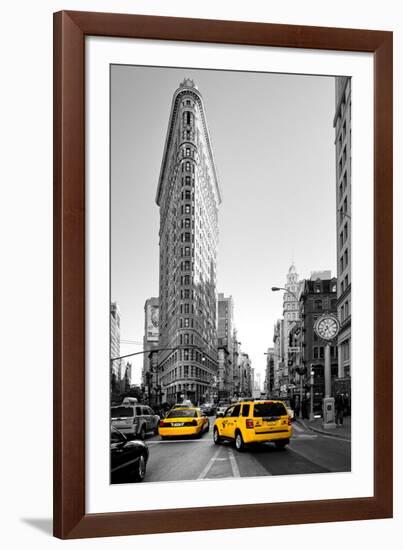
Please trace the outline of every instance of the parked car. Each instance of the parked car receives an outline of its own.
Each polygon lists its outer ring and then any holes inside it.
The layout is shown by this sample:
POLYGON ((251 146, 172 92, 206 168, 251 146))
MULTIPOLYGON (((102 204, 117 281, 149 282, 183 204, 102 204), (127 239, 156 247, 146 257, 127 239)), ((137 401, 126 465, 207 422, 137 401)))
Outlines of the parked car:
POLYGON ((110 451, 111 455, 111 483, 140 482, 144 480, 146 473, 147 462, 149 457, 149 451, 144 442, 135 440, 128 440, 126 436, 111 425, 110 451))
POLYGON ((242 451, 249 444, 253 443, 274 442, 279 449, 284 449, 289 442, 292 435, 291 419, 288 414, 285 404, 281 401, 244 401, 234 404, 227 408, 223 417, 216 418, 213 430, 213 438, 215 444, 219 444, 223 440, 231 440, 235 442, 235 446, 238 451, 242 451))
POLYGON ((113 426, 130 438, 139 438, 143 441, 147 434, 158 434, 158 425, 160 418, 150 407, 140 404, 136 401, 133 402, 133 398, 125 398, 121 405, 111 407, 111 422, 113 426))
POLYGON ((208 432, 210 427, 208 418, 204 416, 199 408, 191 407, 183 407, 170 410, 164 419, 159 421, 159 433, 162 438, 182 436, 197 436, 201 437, 204 433, 208 432))

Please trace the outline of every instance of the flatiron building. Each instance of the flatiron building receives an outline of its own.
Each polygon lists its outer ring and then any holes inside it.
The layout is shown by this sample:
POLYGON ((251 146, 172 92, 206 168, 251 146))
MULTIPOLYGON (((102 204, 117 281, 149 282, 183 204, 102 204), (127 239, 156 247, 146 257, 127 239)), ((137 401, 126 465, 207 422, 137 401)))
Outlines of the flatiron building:
POLYGON ((218 364, 217 349, 217 311, 216 276, 218 229, 218 209, 221 202, 221 197, 202 97, 192 80, 186 78, 174 92, 156 198, 160 211, 159 249, 159 349, 157 365, 163 400, 172 403, 188 399, 195 403, 200 403, 210 394, 216 382, 218 364))

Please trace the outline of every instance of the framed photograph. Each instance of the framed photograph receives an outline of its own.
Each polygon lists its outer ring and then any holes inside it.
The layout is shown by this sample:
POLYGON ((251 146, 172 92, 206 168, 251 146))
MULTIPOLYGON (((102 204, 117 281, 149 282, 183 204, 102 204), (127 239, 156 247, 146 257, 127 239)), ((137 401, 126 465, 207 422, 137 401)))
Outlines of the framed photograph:
POLYGON ((57 12, 54 16, 54 532, 60 539, 383 518, 392 515, 392 32, 83 12, 57 12))

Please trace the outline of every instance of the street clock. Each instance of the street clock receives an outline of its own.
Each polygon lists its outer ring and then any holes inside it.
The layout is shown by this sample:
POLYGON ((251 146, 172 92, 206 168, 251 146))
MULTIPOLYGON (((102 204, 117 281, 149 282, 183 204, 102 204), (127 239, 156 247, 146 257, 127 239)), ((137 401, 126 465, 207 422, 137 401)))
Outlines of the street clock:
POLYGON ((316 333, 321 339, 325 340, 330 341, 336 338, 340 330, 340 324, 336 316, 329 314, 324 314, 315 322, 314 329, 316 333))

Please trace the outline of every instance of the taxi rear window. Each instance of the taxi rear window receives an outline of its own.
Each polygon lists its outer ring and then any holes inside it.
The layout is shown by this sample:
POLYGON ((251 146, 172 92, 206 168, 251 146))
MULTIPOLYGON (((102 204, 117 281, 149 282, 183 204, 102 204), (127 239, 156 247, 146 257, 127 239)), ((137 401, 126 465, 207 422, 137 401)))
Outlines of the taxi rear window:
POLYGON ((179 417, 184 418, 193 418, 197 417, 197 411, 193 410, 188 410, 184 409, 180 410, 176 409, 169 412, 166 418, 175 418, 179 417))
POLYGON ((254 405, 254 410, 253 417, 263 417, 282 416, 287 415, 286 409, 282 403, 258 403, 254 405))

